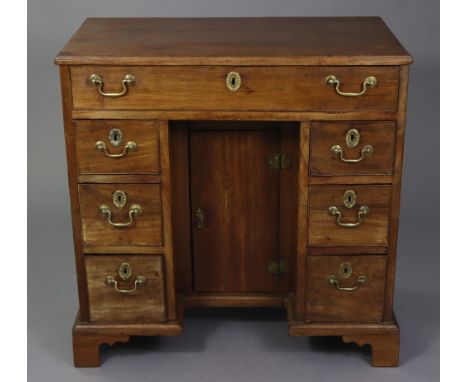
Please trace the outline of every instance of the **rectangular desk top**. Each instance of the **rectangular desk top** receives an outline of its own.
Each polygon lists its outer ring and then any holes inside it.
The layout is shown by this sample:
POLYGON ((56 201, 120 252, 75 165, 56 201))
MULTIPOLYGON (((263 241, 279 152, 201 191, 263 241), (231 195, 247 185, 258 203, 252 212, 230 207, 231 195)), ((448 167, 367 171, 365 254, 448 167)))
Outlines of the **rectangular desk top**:
POLYGON ((279 18, 88 18, 54 60, 59 65, 87 64, 118 65, 404 65, 412 62, 411 56, 401 45, 380 17, 283 17, 279 18))

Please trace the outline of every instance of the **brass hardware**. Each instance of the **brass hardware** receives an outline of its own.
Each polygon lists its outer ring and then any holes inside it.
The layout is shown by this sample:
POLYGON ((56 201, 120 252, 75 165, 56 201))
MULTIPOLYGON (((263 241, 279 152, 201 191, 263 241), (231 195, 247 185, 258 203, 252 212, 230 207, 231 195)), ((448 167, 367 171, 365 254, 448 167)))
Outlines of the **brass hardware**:
POLYGON ((362 88, 360 92, 356 93, 350 92, 343 92, 339 89, 340 85, 340 80, 338 80, 336 76, 332 75, 330 75, 325 78, 326 83, 331 86, 334 86, 335 88, 336 93, 342 96, 352 97, 355 96, 360 96, 366 93, 367 89, 375 87, 377 85, 377 81, 376 77, 372 76, 370 76, 366 77, 362 84, 362 88))
MULTIPOLYGON (((356 159, 350 159, 344 158, 343 154, 343 150, 341 146, 337 144, 331 147, 331 152, 334 157, 338 157, 342 161, 348 163, 357 163, 362 161, 365 157, 373 154, 374 150, 373 145, 366 145, 362 148, 360 157, 356 159)), ((348 148, 355 148, 359 144, 360 140, 360 132, 356 129, 351 129, 346 133, 345 140, 346 144, 348 148)))
POLYGON ((282 259, 280 260, 273 260, 269 261, 268 266, 268 271, 270 274, 274 274, 278 275, 287 274, 289 269, 289 266, 287 260, 282 259))
POLYGON ((204 226, 205 219, 203 211, 200 207, 195 210, 195 214, 196 224, 197 229, 202 229, 204 226))
POLYGON ((275 170, 283 170, 290 169, 292 165, 292 159, 290 155, 286 154, 275 154, 268 159, 269 167, 275 170))
POLYGON ((287 261, 285 260, 280 260, 279 263, 279 274, 287 274, 289 270, 289 266, 287 261))
POLYGON ((372 145, 367 145, 362 148, 360 157, 356 159, 348 159, 343 157, 343 150, 341 146, 339 145, 333 145, 331 148, 331 152, 333 156, 338 157, 339 157, 341 161, 348 163, 356 163, 360 162, 365 158, 363 157, 369 156, 373 154, 374 150, 372 145))
POLYGON ((135 84, 135 77, 129 73, 125 75, 122 81, 123 90, 117 93, 113 92, 104 92, 103 88, 104 86, 104 82, 101 76, 96 74, 92 74, 89 78, 89 82, 93 85, 98 87, 99 92, 102 96, 114 98, 123 96, 127 94, 128 90, 128 86, 135 84))
POLYGON ((348 148, 354 148, 359 144, 360 140, 360 134, 358 130, 356 129, 350 129, 347 133, 345 137, 346 145, 347 143, 348 148))
POLYGON ((352 190, 346 190, 343 196, 343 202, 345 207, 347 208, 351 208, 355 206, 357 199, 356 193, 352 190))
POLYGON ((123 137, 123 134, 121 130, 116 128, 114 128, 110 130, 109 135, 109 140, 111 144, 115 147, 117 147, 121 145, 123 137))
POLYGON ((118 190, 114 192, 113 195, 112 200, 113 198, 113 203, 118 209, 122 209, 125 205, 127 201, 127 195, 122 191, 118 190))
MULTIPOLYGON (((336 206, 330 206, 328 210, 329 215, 336 217, 336 223, 341 226, 347 228, 351 228, 359 226, 363 222, 362 217, 370 213, 370 208, 366 205, 362 205, 358 211, 357 218, 358 218, 357 222, 351 223, 345 223, 341 222, 342 214, 336 206)), ((352 190, 346 190, 343 195, 343 203, 346 208, 350 208, 354 207, 357 201, 357 197, 356 193, 352 190)))
POLYGON ((341 287, 337 278, 333 275, 329 276, 328 281, 330 285, 335 286, 337 290, 343 291, 347 291, 351 292, 356 290, 365 284, 367 280, 366 276, 359 276, 357 279, 357 284, 353 287, 341 287))
POLYGON ((352 274, 352 272, 353 272, 351 263, 345 262, 340 265, 340 276, 345 279, 349 278, 352 274))
POLYGON ((137 204, 133 204, 131 205, 128 213, 129 217, 128 221, 123 223, 117 222, 113 222, 112 219, 112 213, 107 205, 103 204, 99 208, 100 213, 104 216, 107 216, 107 220, 109 224, 116 228, 121 228, 128 227, 132 225, 134 221, 134 217, 138 216, 142 214, 142 210, 141 206, 137 204))
POLYGON ((268 272, 271 274, 279 274, 279 262, 276 260, 270 260, 268 264, 268 272))
POLYGON ((107 157, 112 158, 118 158, 123 157, 128 153, 126 152, 131 152, 136 151, 137 147, 136 143, 132 141, 127 142, 122 152, 118 154, 111 154, 108 152, 106 144, 102 141, 97 141, 95 144, 95 148, 99 151, 104 152, 107 157))
POLYGON ((119 266, 118 273, 119 277, 124 281, 129 279, 132 273, 132 268, 130 264, 124 262, 119 266))
POLYGON ((239 73, 235 72, 230 72, 226 77, 226 84, 227 88, 231 91, 236 91, 240 88, 241 84, 241 77, 239 73))
POLYGON ((330 206, 328 211, 330 216, 335 216, 336 218, 336 223, 342 227, 349 228, 351 228, 359 226, 362 222, 363 221, 362 217, 368 214, 369 214, 370 210, 368 206, 364 205, 359 208, 359 210, 357 216, 358 221, 351 223, 345 223, 341 221, 342 215, 342 214, 336 206, 330 206))
POLYGON ((113 276, 109 275, 107 276, 106 277, 106 281, 105 281, 107 285, 114 287, 115 291, 119 293, 126 294, 130 294, 135 292, 139 286, 142 286, 145 282, 146 281, 145 277, 141 276, 137 276, 134 281, 134 287, 131 289, 120 289, 118 286, 118 282, 113 276))

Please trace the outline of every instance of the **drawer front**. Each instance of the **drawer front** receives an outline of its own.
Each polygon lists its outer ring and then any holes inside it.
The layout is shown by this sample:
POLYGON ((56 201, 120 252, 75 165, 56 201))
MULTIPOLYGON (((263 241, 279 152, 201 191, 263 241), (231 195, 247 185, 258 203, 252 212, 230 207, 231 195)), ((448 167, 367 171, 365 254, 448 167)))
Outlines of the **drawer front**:
POLYGON ((383 319, 384 296, 386 275, 386 256, 328 256, 308 257, 306 275, 307 280, 306 293, 306 321, 336 321, 377 322, 383 319))
POLYGON ((73 66, 71 70, 73 103, 75 109, 133 110, 222 110, 319 111, 353 111, 358 110, 395 112, 397 107, 399 71, 398 67, 337 67, 289 66, 267 67, 190 66, 135 66, 131 67, 73 66), (241 79, 234 79, 234 86, 241 84, 237 90, 229 90, 227 84, 227 75, 232 72, 238 73, 241 79), (369 76, 374 76, 378 81, 373 88, 363 84, 369 76), (337 91, 360 93, 363 89, 365 93, 359 96, 340 95, 337 91), (127 74, 132 75, 135 81, 128 85, 122 83, 127 74), (99 89, 106 93, 126 93, 122 96, 114 97, 101 95, 99 89), (334 75, 340 84, 326 83, 329 75, 334 75), (94 74, 99 75, 101 82, 92 82, 89 77, 94 74))
POLYGON ((160 174, 159 140, 159 131, 156 121, 128 121, 94 120, 92 121, 74 121, 74 137, 76 156, 77 170, 79 174, 160 174))
POLYGON ((121 256, 91 255, 85 257, 90 316, 91 322, 123 322, 127 321, 142 322, 166 322, 163 260, 163 256, 121 256))
POLYGON ((310 135, 310 175, 379 175, 392 174, 393 170, 394 147, 395 143, 395 122, 321 122, 311 124, 310 135))
POLYGON ((159 184, 81 184, 79 188, 80 212, 81 212, 83 240, 84 245, 132 245, 163 246, 162 233, 162 219, 161 190, 159 184))
POLYGON ((336 185, 314 185, 309 187, 309 208, 308 241, 311 246, 355 246, 388 245, 389 212, 391 191, 391 186, 336 185))

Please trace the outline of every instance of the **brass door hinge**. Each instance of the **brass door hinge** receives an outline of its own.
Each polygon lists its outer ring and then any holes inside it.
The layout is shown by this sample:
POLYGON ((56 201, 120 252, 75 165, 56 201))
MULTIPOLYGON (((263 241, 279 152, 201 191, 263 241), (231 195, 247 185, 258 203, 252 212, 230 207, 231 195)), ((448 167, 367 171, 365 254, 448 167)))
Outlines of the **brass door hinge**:
POLYGON ((292 164, 292 159, 290 155, 286 154, 275 154, 268 159, 269 166, 273 169, 276 170, 285 170, 291 168, 292 164))
POLYGON ((268 266, 268 272, 272 274, 280 275, 289 273, 288 272, 288 264, 287 260, 282 259, 280 260, 273 260, 269 261, 268 266))

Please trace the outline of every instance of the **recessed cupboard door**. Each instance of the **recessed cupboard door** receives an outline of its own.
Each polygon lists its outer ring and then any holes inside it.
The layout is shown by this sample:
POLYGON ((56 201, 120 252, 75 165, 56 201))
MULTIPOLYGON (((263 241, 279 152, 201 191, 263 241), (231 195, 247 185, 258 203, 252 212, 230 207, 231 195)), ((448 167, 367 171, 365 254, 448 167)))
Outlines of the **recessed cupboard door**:
POLYGON ((269 158, 280 150, 281 130, 210 130, 190 132, 190 166, 193 266, 194 288, 196 292, 216 292, 220 293, 251 292, 269 292, 278 290, 279 276, 269 272, 269 263, 278 258, 279 200, 280 172, 269 165, 269 158))

